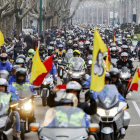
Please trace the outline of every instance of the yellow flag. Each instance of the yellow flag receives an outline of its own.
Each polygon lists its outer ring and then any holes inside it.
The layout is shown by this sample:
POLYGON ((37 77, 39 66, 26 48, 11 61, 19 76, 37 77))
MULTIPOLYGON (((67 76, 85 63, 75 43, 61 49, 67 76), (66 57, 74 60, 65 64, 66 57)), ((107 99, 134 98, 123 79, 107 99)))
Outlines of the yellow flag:
POLYGON ((4 37, 1 31, 0 32, 0 46, 4 44, 4 37))
POLYGON ((101 37, 98 32, 96 28, 95 30, 94 35, 94 42, 93 57, 92 64, 91 79, 90 90, 95 90, 93 91, 99 92, 104 88, 105 80, 105 70, 103 65, 103 61, 102 54, 100 54, 108 50, 107 49, 107 48, 101 38, 101 37))
POLYGON ((33 62, 32 67, 32 69, 30 81, 32 84, 34 80, 35 81, 36 78, 40 75, 44 73, 47 73, 46 67, 44 65, 41 61, 39 54, 39 49, 38 48, 40 47, 38 47, 32 61, 33 62))

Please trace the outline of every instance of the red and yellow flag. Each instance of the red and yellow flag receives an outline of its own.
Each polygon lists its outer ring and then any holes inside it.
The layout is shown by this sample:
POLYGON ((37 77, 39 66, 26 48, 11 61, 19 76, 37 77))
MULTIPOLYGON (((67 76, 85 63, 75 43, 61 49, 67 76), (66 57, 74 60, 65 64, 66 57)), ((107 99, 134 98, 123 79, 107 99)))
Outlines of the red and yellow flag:
POLYGON ((115 36, 115 33, 114 33, 113 38, 113 42, 114 44, 116 40, 115 36))
POLYGON ((138 68, 135 73, 134 77, 130 86, 130 90, 133 90, 138 91, 138 88, 139 84, 138 84, 140 77, 140 69, 138 68))
POLYGON ((110 48, 108 48, 108 54, 106 60, 106 71, 108 72, 111 68, 111 61, 110 52, 110 48))
POLYGON ((4 37, 1 31, 0 32, 0 46, 4 44, 4 37))

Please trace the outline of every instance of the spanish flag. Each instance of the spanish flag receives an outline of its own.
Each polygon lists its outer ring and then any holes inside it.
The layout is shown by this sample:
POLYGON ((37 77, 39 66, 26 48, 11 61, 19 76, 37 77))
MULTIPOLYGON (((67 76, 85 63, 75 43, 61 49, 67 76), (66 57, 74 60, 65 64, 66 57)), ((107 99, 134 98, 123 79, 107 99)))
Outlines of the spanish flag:
POLYGON ((110 52, 110 48, 108 48, 108 54, 106 60, 106 71, 108 72, 111 68, 111 63, 110 52))
POLYGON ((97 30, 98 29, 95 29, 94 36, 94 44, 93 48, 94 46, 93 53, 93 58, 92 62, 93 61, 92 65, 91 78, 90 90, 93 90, 99 92, 104 88, 105 80, 105 69, 103 63, 103 58, 101 53, 108 51, 107 50, 107 48, 102 40, 102 39, 97 30))
POLYGON ((1 31, 0 32, 0 46, 4 44, 4 37, 1 31))
POLYGON ((140 77, 140 71, 139 67, 136 71, 131 84, 130 86, 130 90, 133 90, 138 91, 138 88, 139 84, 138 84, 140 77))
POLYGON ((115 33, 114 33, 113 38, 113 42, 114 44, 116 40, 115 36, 115 33))

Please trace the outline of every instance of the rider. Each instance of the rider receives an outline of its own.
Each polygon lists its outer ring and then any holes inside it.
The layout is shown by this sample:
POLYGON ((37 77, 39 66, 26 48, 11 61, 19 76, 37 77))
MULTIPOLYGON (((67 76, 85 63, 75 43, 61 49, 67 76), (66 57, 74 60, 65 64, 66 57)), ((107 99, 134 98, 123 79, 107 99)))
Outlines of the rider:
POLYGON ((9 84, 12 84, 12 82, 16 81, 16 70, 21 67, 18 65, 14 65, 12 68, 11 73, 13 75, 9 77, 9 84))
POLYGON ((45 48, 45 45, 44 44, 40 44, 39 53, 40 56, 43 57, 44 57, 44 56, 47 52, 45 48))
POLYGON ((110 84, 115 84, 119 92, 119 94, 120 92, 122 96, 125 97, 125 92, 124 94, 122 83, 119 78, 120 74, 119 70, 116 68, 111 68, 109 71, 111 78, 110 84))
MULTIPOLYGON (((6 79, 2 78, 0 78, 0 93, 7 93, 7 94, 10 98, 11 101, 18 101, 19 99, 19 98, 16 92, 16 95, 15 92, 11 92, 14 91, 9 89, 10 87, 9 88, 8 83, 6 79)), ((16 138, 17 140, 21 140, 20 133, 21 135, 20 126, 20 117, 18 112, 17 111, 13 111, 15 116, 16 116, 16 123, 15 121, 16 127, 16 138)))
MULTIPOLYGON (((90 115, 92 115, 96 113, 96 104, 92 96, 90 99, 90 104, 89 104, 85 102, 80 102, 80 93, 82 89, 81 85, 77 82, 76 81, 73 81, 69 82, 66 86, 66 93, 72 93, 76 95, 78 99, 78 107, 80 108, 86 113, 90 115)), ((59 87, 59 85, 56 85, 53 89, 53 91, 50 95, 49 93, 49 97, 47 99, 47 103, 49 107, 61 106, 59 105, 61 105, 59 101, 55 101, 56 93, 57 92, 60 90, 59 87)))
POLYGON ((60 57, 65 57, 66 53, 67 52, 63 49, 63 45, 61 43, 58 47, 58 50, 57 48, 55 52, 57 57, 62 56, 60 57))
POLYGON ((58 49, 58 47, 60 44, 63 45, 63 49, 65 49, 65 47, 63 43, 61 41, 60 43, 60 38, 57 38, 56 41, 56 49, 58 49))
POLYGON ((0 71, 3 70, 11 71, 12 67, 12 64, 11 63, 7 61, 8 55, 6 53, 2 53, 0 56, 0 71))
POLYGON ((22 58, 17 58, 16 61, 16 65, 18 65, 23 68, 26 68, 24 59, 22 58))
POLYGON ((29 59, 33 58, 35 52, 34 49, 29 49, 28 52, 28 57, 26 59, 26 64, 29 60, 29 59))
POLYGON ((119 56, 117 54, 118 51, 116 47, 112 47, 110 52, 111 58, 114 58, 119 59, 119 56))
POLYGON ((47 56, 51 56, 54 52, 53 50, 54 50, 52 46, 48 46, 48 51, 47 56))
POLYGON ((117 62, 117 68, 120 69, 125 66, 129 68, 127 69, 133 70, 134 67, 133 66, 132 61, 128 59, 128 53, 124 52, 122 53, 121 54, 121 60, 120 58, 117 62))

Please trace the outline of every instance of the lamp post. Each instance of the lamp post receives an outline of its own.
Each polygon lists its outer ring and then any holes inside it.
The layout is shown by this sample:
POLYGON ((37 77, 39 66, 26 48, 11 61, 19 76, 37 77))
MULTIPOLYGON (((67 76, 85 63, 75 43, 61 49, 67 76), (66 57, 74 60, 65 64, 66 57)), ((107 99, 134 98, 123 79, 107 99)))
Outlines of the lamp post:
POLYGON ((40 26, 39 30, 40 28, 39 32, 41 33, 42 31, 42 0, 40 0, 40 26))

